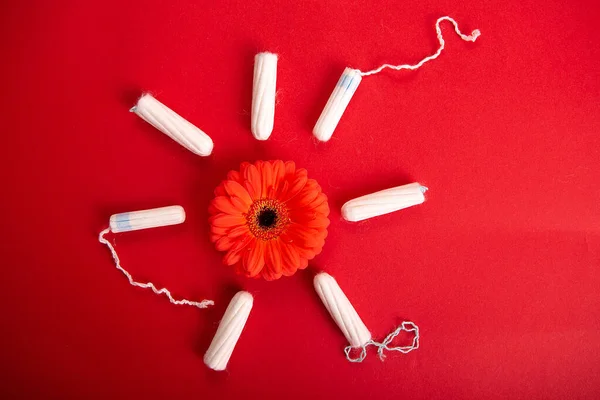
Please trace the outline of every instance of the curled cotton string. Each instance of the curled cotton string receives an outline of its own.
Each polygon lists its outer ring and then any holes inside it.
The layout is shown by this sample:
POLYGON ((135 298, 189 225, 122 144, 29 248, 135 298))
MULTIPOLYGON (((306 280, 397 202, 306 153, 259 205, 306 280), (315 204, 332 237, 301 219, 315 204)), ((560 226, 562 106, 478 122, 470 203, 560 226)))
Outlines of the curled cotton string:
POLYGON ((357 358, 353 358, 350 354, 352 350, 357 349, 357 347, 347 346, 344 350, 347 360, 351 362, 361 362, 367 357, 367 346, 373 346, 378 347, 378 356, 383 361, 385 357, 384 351, 397 351, 406 354, 419 348, 419 341, 420 337, 419 332, 419 328, 413 322, 405 321, 386 337, 382 342, 378 342, 371 340, 359 347, 362 350, 357 358), (400 334, 402 331, 409 332, 414 332, 412 344, 408 346, 400 346, 390 347, 388 346, 396 336, 400 334))
POLYGON ((204 356, 204 362, 210 368, 216 371, 221 371, 226 369, 227 365, 247 321, 253 305, 253 296, 249 293, 244 291, 240 291, 233 297, 228 306, 210 345, 204 356))
POLYGON ((203 309, 215 304, 212 300, 203 300, 200 302, 192 301, 185 299, 178 300, 174 299, 169 290, 165 288, 157 289, 155 285, 151 282, 143 283, 133 280, 131 274, 122 267, 117 253, 114 247, 104 236, 110 232, 110 228, 107 228, 99 233, 99 242, 106 245, 109 249, 114 260, 116 268, 125 275, 132 286, 143 288, 150 288, 154 293, 159 295, 164 294, 172 304, 179 305, 188 305, 203 309))
POLYGON ((446 21, 451 22, 457 35, 461 37, 462 40, 466 41, 475 42, 481 33, 478 29, 472 31, 471 35, 466 35, 461 32, 456 21, 452 18, 448 16, 438 18, 436 22, 435 27, 439 44, 439 47, 435 53, 426 57, 416 64, 413 65, 409 64, 396 65, 384 64, 377 68, 366 72, 360 72, 360 76, 367 76, 376 74, 382 71, 383 69, 388 68, 396 70, 402 70, 406 69, 411 70, 416 70, 428 62, 437 58, 441 53, 445 46, 445 43, 440 26, 441 22, 446 21))

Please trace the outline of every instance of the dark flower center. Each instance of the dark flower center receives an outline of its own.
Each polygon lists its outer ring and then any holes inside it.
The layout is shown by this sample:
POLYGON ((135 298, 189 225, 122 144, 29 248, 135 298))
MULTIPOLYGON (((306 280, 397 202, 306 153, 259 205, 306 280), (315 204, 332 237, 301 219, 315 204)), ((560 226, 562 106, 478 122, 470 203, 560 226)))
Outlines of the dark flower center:
POLYGON ((278 217, 277 213, 274 209, 268 208, 264 208, 259 212, 257 216, 257 220, 258 224, 261 228, 266 229, 273 227, 277 222, 278 217))
POLYGON ((266 241, 278 238, 284 232, 286 228, 291 222, 288 209, 286 204, 278 200, 265 198, 254 201, 247 213, 244 214, 246 219, 248 228, 253 236, 260 240, 266 241))

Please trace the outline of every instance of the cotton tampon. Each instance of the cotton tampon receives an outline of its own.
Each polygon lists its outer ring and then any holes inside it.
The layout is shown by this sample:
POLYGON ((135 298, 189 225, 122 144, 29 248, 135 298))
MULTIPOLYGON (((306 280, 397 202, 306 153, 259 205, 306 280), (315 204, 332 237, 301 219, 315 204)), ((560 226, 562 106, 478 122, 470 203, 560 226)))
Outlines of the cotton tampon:
POLYGON ((255 56, 251 122, 251 130, 255 138, 259 140, 267 140, 273 132, 276 89, 277 63, 278 58, 276 54, 264 52, 255 56))
POLYGON ((204 356, 204 363, 210 368, 217 371, 225 370, 226 367, 239 338, 248 318, 253 305, 253 297, 250 293, 243 291, 239 291, 232 299, 228 306, 211 343, 204 356))
POLYGON ((417 182, 409 184, 380 191, 356 198, 345 203, 342 207, 342 215, 345 220, 353 222, 359 221, 389 213, 425 202, 424 192, 428 189, 417 182))
POLYGON ((346 68, 343 73, 338 82, 319 118, 312 132, 318 140, 326 142, 330 139, 344 112, 356 90, 362 79, 361 73, 358 69, 346 68))
POLYGON ((213 143, 211 139, 208 135, 166 106, 149 94, 144 94, 130 111, 135 113, 141 118, 171 138, 190 151, 201 156, 206 156, 210 155, 213 149, 213 143))
POLYGON ((315 289, 329 313, 346 338, 350 345, 344 348, 344 352, 348 361, 353 362, 361 362, 367 357, 367 347, 373 346, 378 348, 377 352, 382 361, 385 356, 383 351, 397 351, 405 354, 418 348, 419 346, 419 329, 413 322, 405 321, 391 333, 381 342, 373 341, 371 334, 333 277, 326 273, 320 272, 314 278, 314 283, 315 289), (403 346, 391 346, 391 343, 402 331, 415 333, 411 344, 403 346), (359 355, 355 358, 350 354, 360 349, 359 355))
POLYGON ((370 333, 350 302, 333 277, 326 273, 320 272, 314 278, 314 286, 316 291, 327 310, 346 338, 351 347, 363 347, 372 340, 370 333))
POLYGON ((110 217, 110 229, 113 233, 117 233, 171 225, 180 224, 185 221, 185 210, 180 206, 169 206, 167 207, 157 208, 138 211, 115 214, 110 217))

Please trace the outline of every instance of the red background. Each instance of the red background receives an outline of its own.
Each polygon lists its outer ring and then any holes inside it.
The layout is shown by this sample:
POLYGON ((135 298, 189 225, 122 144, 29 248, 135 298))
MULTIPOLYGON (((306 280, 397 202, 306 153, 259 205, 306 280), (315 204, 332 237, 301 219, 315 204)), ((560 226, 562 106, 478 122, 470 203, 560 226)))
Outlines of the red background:
POLYGON ((600 91, 599 8, 594 1, 466 1, 272 2, 148 1, 3 2, 0 12, 1 64, 2 290, 2 353, 1 390, 2 398, 310 398, 598 398, 600 394, 600 91), (311 265, 334 275, 376 338, 382 338, 405 318, 420 325, 421 348, 405 356, 394 352, 382 364, 372 349, 364 364, 350 364, 343 357, 344 338, 329 318, 313 290, 309 271, 273 283, 236 277, 207 240, 207 205, 218 182, 242 161, 277 158, 294 161, 320 182, 330 199, 332 224, 324 251, 311 265), (479 27, 483 35, 475 44, 461 41, 446 23, 443 27, 447 46, 441 57, 416 72, 390 72, 364 79, 330 142, 315 142, 310 132, 345 65, 367 70, 383 63, 415 62, 436 50, 434 19, 443 15, 454 16, 465 33, 479 27), (97 238, 112 213, 181 203, 189 215, 184 225, 115 236, 124 265, 138 278, 168 287, 179 297, 215 299, 216 306, 208 310, 172 306, 166 299, 128 285, 97 238), (127 111, 146 90, 213 136, 216 150, 208 159, 193 155, 127 111), (214 373, 203 366, 202 357, 231 296, 242 287, 255 295, 254 308, 226 373, 214 373), (341 220, 340 206, 352 197, 417 180, 430 188, 424 205, 354 225, 341 220), (269 142, 256 142, 249 132, 254 53, 266 50, 279 53, 275 130, 269 142))

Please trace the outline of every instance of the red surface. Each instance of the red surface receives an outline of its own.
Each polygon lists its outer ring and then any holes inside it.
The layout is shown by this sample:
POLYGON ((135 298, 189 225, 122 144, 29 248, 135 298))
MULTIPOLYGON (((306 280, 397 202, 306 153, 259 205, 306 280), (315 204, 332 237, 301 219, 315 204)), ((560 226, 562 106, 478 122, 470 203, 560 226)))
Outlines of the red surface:
POLYGON ((499 398, 591 399, 600 397, 600 61, 597 3, 592 1, 449 1, 293 2, 277 5, 252 2, 144 2, 3 2, 0 10, 1 76, 2 279, 1 398, 158 398, 181 399, 244 398, 499 398), (404 318, 421 326, 422 348, 407 355, 392 354, 381 364, 373 350, 363 364, 349 364, 343 357, 344 338, 331 321, 313 291, 309 272, 272 283, 241 278, 220 265, 221 256, 207 240, 207 205, 215 184, 242 161, 277 158, 294 160, 319 181, 330 198, 332 223, 325 249, 312 265, 335 276, 376 338, 382 338, 404 318), (447 48, 440 58, 415 73, 386 72, 363 80, 330 143, 317 144, 309 133, 345 65, 368 69, 385 62, 415 62, 436 49, 433 21, 446 13, 455 18, 466 32, 478 27, 483 34, 476 44, 463 42, 445 25, 447 48), (189 215, 184 225, 116 236, 123 263, 137 277, 169 287, 179 296, 216 299, 216 307, 205 311, 170 305, 167 300, 128 285, 96 238, 112 213, 180 203, 189 215), (127 111, 142 90, 147 90, 209 133, 216 143, 210 158, 196 157, 127 111), (267 143, 255 141, 249 133, 253 56, 260 49, 280 53, 275 133, 267 143), (354 225, 341 220, 339 206, 354 196, 417 180, 431 188, 425 205, 354 225), (233 293, 242 287, 255 294, 255 307, 226 373, 213 373, 203 366, 202 356, 233 293))

